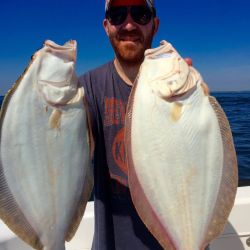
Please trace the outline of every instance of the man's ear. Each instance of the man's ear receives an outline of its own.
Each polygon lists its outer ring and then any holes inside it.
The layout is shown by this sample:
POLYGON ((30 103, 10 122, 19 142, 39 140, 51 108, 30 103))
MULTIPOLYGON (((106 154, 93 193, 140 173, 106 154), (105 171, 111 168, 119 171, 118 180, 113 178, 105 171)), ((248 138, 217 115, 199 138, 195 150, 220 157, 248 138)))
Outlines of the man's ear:
POLYGON ((109 35, 109 30, 108 25, 108 21, 109 20, 105 19, 103 21, 103 26, 105 31, 107 35, 108 37, 109 35))
POLYGON ((157 33, 160 23, 160 21, 158 17, 154 17, 153 22, 154 20, 154 29, 153 34, 155 35, 157 33))

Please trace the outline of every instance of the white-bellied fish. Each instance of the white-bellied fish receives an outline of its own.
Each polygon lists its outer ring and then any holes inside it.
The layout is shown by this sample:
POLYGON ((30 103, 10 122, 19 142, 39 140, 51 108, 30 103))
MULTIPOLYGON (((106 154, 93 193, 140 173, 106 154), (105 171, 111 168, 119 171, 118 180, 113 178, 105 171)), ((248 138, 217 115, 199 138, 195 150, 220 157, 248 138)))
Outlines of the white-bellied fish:
POLYGON ((33 55, 31 62, 25 71, 5 97, 1 110, 0 127, 0 217, 9 227, 16 234, 35 249, 54 250, 65 250, 65 240, 71 240, 80 222, 93 186, 90 150, 90 133, 88 128, 86 107, 84 101, 84 89, 79 86, 77 77, 75 73, 76 51, 76 41, 69 41, 61 47, 51 41, 46 41, 43 47, 33 55))
POLYGON ((234 203, 237 187, 238 176, 236 156, 231 132, 228 121, 221 107, 213 97, 209 96, 209 92, 199 73, 185 62, 171 45, 164 40, 159 47, 145 51, 145 59, 142 65, 137 79, 133 87, 128 103, 125 130, 125 141, 129 172, 129 184, 133 202, 142 220, 164 249, 189 250, 202 250, 216 237, 221 233, 234 203))

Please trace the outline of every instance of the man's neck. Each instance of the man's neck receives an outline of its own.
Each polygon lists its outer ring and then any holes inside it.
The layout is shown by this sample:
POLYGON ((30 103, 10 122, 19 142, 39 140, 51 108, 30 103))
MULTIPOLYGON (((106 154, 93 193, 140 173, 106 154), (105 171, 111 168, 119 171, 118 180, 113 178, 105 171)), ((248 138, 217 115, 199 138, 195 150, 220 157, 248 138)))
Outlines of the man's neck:
POLYGON ((134 82, 139 71, 139 70, 141 63, 136 64, 132 64, 124 63, 120 61, 116 58, 114 60, 114 64, 117 71, 117 72, 121 78, 125 81, 125 83, 131 86, 132 86, 134 82))

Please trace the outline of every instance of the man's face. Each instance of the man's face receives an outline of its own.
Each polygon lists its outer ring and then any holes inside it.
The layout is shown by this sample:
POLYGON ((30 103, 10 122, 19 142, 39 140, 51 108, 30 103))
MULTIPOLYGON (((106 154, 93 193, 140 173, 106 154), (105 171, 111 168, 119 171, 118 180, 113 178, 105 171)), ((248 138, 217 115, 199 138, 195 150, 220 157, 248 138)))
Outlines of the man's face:
POLYGON ((118 25, 112 25, 106 18, 104 21, 104 27, 109 38, 118 60, 131 64, 137 64, 142 62, 144 58, 144 54, 145 50, 151 47, 153 37, 156 32, 158 28, 159 22, 158 18, 152 18, 150 22, 145 25, 141 25, 135 22, 132 18, 130 14, 128 14, 126 20, 122 24, 118 25))

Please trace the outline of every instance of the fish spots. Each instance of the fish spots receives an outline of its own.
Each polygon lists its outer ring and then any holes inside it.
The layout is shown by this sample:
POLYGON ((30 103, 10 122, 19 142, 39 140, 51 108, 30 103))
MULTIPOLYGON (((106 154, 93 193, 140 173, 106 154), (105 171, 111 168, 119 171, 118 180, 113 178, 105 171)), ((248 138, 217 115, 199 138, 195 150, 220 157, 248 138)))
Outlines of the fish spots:
POLYGON ((170 115, 172 120, 172 121, 177 122, 181 117, 182 112, 183 104, 178 102, 174 102, 176 103, 173 103, 173 107, 172 107, 170 115))
POLYGON ((62 111, 58 109, 54 109, 51 114, 49 120, 49 124, 52 129, 60 129, 61 121, 61 119, 62 111))

